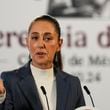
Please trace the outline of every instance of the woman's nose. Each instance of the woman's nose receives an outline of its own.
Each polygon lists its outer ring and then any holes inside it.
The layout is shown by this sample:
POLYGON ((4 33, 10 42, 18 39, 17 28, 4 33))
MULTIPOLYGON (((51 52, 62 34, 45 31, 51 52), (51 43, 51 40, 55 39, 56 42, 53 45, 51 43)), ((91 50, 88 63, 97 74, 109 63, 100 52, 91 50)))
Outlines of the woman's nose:
POLYGON ((39 42, 37 42, 37 48, 45 48, 45 44, 43 40, 39 40, 39 42))

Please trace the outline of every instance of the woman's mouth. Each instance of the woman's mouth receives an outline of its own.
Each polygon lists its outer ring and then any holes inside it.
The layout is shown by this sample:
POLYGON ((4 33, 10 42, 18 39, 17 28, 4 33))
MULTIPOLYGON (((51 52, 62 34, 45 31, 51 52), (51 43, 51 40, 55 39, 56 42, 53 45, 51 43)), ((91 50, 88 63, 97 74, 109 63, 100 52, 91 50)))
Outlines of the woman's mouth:
POLYGON ((36 55, 41 56, 45 56, 47 54, 44 52, 37 52, 36 55))

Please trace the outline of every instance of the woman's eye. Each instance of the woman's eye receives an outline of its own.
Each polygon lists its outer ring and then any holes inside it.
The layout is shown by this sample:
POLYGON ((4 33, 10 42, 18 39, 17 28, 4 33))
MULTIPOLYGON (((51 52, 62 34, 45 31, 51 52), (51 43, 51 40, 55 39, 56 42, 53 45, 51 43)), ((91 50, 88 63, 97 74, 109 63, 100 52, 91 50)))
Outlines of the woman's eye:
POLYGON ((35 36, 30 37, 34 40, 38 40, 38 38, 39 37, 35 36))
POLYGON ((45 38, 46 42, 47 41, 51 40, 51 38, 45 38))
POLYGON ((52 40, 52 37, 45 37, 45 39, 44 37, 45 41, 49 41, 52 40))

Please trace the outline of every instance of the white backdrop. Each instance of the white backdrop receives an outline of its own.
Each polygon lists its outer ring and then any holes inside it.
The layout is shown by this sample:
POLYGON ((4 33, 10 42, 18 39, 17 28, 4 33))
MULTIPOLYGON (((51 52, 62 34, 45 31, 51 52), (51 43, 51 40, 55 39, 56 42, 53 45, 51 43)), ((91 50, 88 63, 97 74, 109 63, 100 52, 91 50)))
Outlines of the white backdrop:
MULTIPOLYGON (((80 19, 74 18, 69 18, 59 17, 61 18, 57 18, 60 23, 62 31, 62 36, 64 40, 64 42, 62 52, 64 68, 64 70, 70 73, 71 74, 76 75, 80 78, 82 85, 87 85, 91 92, 96 106, 98 108, 101 110, 109 110, 110 108, 109 104, 110 100, 110 86, 109 88, 110 79, 109 81, 110 75, 110 19, 104 18, 83 18, 85 19, 78 18, 80 19)), ((31 21, 36 17, 47 13, 48 5, 49 0, 1 0, 0 3, 0 72, 14 69, 19 67, 25 63, 27 62, 28 56, 28 52, 25 46, 25 43, 26 31, 31 21)), ((87 105, 88 105, 92 106, 90 100, 84 90, 84 94, 86 101, 87 105)))

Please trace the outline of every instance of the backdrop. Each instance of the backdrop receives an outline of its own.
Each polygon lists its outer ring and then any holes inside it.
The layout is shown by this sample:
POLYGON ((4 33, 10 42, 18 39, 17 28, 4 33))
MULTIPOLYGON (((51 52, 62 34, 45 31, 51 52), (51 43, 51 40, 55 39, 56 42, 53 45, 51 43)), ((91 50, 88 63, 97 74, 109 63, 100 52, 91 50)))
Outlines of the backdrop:
MULTIPOLYGON (((110 108, 109 104, 110 100, 110 85, 109 87, 110 79, 110 12, 108 8, 110 5, 109 0, 91 0, 84 0, 81 3, 81 0, 77 0, 76 3, 69 0, 32 0, 0 0, 0 72, 14 69, 19 67, 25 64, 28 60, 28 51, 25 44, 25 39, 27 30, 30 23, 34 18, 43 14, 49 14, 56 17, 59 22, 61 26, 62 32, 62 37, 64 40, 63 48, 62 49, 63 67, 65 71, 70 73, 70 74, 78 76, 80 78, 82 86, 87 85, 90 90, 94 100, 95 106, 101 110, 109 110, 110 108)), ((89 96, 83 90, 87 105, 92 106, 89 96)))

